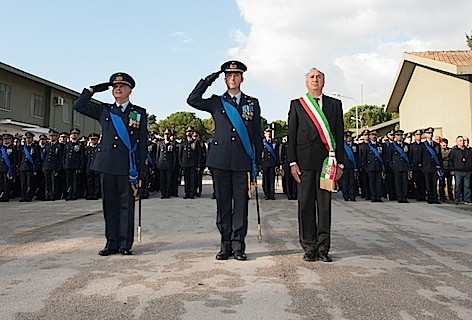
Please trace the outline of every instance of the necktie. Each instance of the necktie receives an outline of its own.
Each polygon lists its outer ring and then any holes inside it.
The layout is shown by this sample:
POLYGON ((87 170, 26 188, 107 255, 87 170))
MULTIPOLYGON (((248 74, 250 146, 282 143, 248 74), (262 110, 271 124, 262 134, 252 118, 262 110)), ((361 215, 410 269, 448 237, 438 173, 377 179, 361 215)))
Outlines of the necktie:
POLYGON ((237 97, 235 96, 234 96, 231 98, 233 102, 236 106, 238 105, 237 101, 237 97))
POLYGON ((319 107, 319 101, 320 99, 319 98, 315 98, 315 100, 319 107))

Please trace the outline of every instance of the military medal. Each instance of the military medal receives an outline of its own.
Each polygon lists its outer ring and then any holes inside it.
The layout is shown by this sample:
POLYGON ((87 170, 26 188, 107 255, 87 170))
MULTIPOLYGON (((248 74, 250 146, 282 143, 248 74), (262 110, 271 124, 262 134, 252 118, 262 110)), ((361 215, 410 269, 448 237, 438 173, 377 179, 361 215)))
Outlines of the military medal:
POLYGON ((138 129, 139 127, 140 120, 141 116, 142 115, 135 111, 131 111, 129 115, 129 126, 138 129))

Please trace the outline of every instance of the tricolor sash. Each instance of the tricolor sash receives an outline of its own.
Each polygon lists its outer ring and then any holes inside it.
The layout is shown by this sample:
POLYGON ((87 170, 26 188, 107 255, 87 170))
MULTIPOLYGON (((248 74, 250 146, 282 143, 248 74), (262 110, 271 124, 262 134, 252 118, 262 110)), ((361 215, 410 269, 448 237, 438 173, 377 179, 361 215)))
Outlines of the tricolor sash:
POLYGON ((121 116, 110 111, 110 116, 113 124, 118 135, 122 141, 129 151, 129 182, 133 185, 138 185, 138 173, 136 165, 136 158, 135 153, 139 144, 137 143, 132 147, 129 135, 121 116))
POLYGON ((241 116, 236 108, 226 101, 223 96, 220 96, 221 101, 226 112, 233 126, 236 130, 246 152, 251 160, 252 164, 252 175, 254 180, 257 177, 259 170, 256 164, 255 149, 254 145, 251 143, 247 129, 243 121, 241 116))
POLYGON ((335 150, 336 148, 335 141, 326 117, 316 101, 308 92, 307 94, 299 98, 299 101, 317 129, 321 138, 329 153, 328 157, 324 160, 320 177, 320 188, 325 190, 332 191, 334 190, 335 184, 336 169, 337 163, 335 155, 335 150))
POLYGON ((26 143, 23 148, 23 152, 25 156, 28 161, 29 162, 30 162, 33 168, 33 171, 36 171, 36 166, 32 157, 29 150, 28 149, 26 143))
POLYGON ((275 152, 271 145, 271 143, 270 145, 264 137, 263 142, 264 146, 266 147, 269 152, 270 152, 274 159, 277 159, 277 157, 275 152))
POLYGON ((13 166, 10 162, 10 160, 6 152, 6 147, 4 146, 0 146, 2 156, 6 165, 8 169, 7 177, 10 178, 14 177, 13 176, 13 166))

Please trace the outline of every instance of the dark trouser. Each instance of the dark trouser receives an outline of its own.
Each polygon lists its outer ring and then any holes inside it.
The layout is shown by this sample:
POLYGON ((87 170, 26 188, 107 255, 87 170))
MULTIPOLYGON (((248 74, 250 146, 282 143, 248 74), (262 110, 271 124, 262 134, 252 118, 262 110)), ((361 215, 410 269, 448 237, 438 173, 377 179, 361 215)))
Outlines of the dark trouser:
POLYGON ((34 177, 34 181, 36 182, 32 183, 36 186, 36 198, 37 200, 41 200, 45 198, 45 176, 43 171, 38 171, 36 175, 34 177))
POLYGON ((425 177, 422 171, 423 170, 413 170, 412 173, 413 180, 415 185, 415 195, 417 200, 425 200, 425 177))
POLYGON ((288 199, 296 199, 297 197, 297 183, 293 177, 291 173, 290 166, 286 166, 285 168, 284 166, 284 176, 283 178, 286 182, 286 191, 288 199))
POLYGON ((170 188, 170 195, 173 196, 178 196, 178 190, 180 183, 180 168, 181 170, 180 166, 175 167, 177 168, 172 169, 172 176, 170 188))
POLYGON ((367 199, 371 198, 370 188, 369 184, 369 180, 367 171, 363 170, 361 171, 360 172, 361 193, 361 196, 367 198, 367 199))
POLYGON ((438 176, 436 172, 430 173, 426 173, 425 171, 424 175, 426 187, 427 192, 428 202, 435 202, 438 200, 437 187, 438 176))
POLYGON ((248 173, 244 171, 234 171, 217 169, 213 169, 213 173, 215 185, 215 194, 217 205, 217 217, 216 224, 221 235, 221 250, 232 251, 245 251, 245 238, 247 234, 248 222, 248 173))
POLYGON ((439 181, 439 192, 441 200, 446 200, 446 190, 445 190, 447 187, 448 200, 453 200, 454 198, 453 194, 452 177, 450 173, 450 170, 444 170, 443 178, 439 181))
POLYGON ((397 200, 395 184, 394 175, 394 173, 392 169, 390 169, 386 171, 386 192, 388 195, 388 199, 391 200, 397 200))
POLYGON ((67 190, 67 199, 77 199, 79 195, 79 191, 80 175, 77 171, 79 170, 77 169, 65 169, 66 178, 67 190))
POLYGON ((98 199, 100 195, 100 176, 99 172, 95 171, 88 171, 87 174, 87 194, 89 199, 98 199))
POLYGON ((54 170, 47 170, 45 171, 46 191, 46 198, 52 200, 56 200, 60 199, 59 181, 59 177, 58 173, 54 170))
POLYGON ((471 202, 471 197, 470 178, 470 171, 462 171, 456 170, 455 173, 455 202, 460 202, 462 197, 463 201, 467 202, 471 202))
POLYGON ((406 171, 393 171, 395 186, 395 192, 397 199, 401 201, 405 201, 407 200, 408 190, 408 172, 406 171))
POLYGON ((341 180, 341 181, 343 196, 344 200, 355 200, 356 194, 356 189, 355 174, 354 169, 346 168, 343 170, 343 174, 341 180))
POLYGON ((142 179, 140 191, 140 197, 144 198, 148 198, 149 196, 149 182, 151 173, 149 167, 147 167, 145 173, 144 177, 141 177, 142 179))
POLYGON ((13 185, 13 179, 8 177, 6 172, 1 172, 0 175, 0 181, 1 179, 0 186, 0 199, 6 201, 10 199, 12 191, 13 185))
POLYGON ((201 195, 202 191, 203 172, 205 170, 202 168, 197 168, 195 174, 195 194, 200 195, 201 195))
POLYGON ((263 188, 265 195, 266 198, 274 198, 275 196, 275 167, 264 167, 262 168, 263 178, 263 188))
POLYGON ((170 195, 170 190, 172 175, 172 170, 159 170, 160 184, 161 196, 164 197, 169 197, 170 195))
POLYGON ((368 174, 370 190, 372 200, 378 200, 381 198, 382 194, 382 182, 381 171, 368 171, 368 174))
POLYGON ((184 167, 183 170, 184 175, 185 191, 185 196, 188 197, 194 197, 195 189, 195 172, 196 168, 194 167, 184 167))
POLYGON ((34 175, 32 170, 26 171, 28 170, 23 170, 25 171, 20 171, 21 189, 21 199, 31 201, 34 195, 34 178, 33 180, 34 175))
POLYGON ((323 251, 328 252, 330 248, 331 209, 331 193, 325 190, 320 190, 320 172, 312 170, 302 170, 301 182, 298 186, 298 211, 299 233, 299 240, 301 245, 305 252, 312 250, 317 251, 323 251))
POLYGON ((107 241, 106 247, 112 250, 117 249, 121 249, 130 250, 133 244, 134 236, 134 226, 135 202, 129 182, 129 175, 112 175, 101 172, 100 178, 102 193, 102 200, 105 223, 105 234, 107 241))

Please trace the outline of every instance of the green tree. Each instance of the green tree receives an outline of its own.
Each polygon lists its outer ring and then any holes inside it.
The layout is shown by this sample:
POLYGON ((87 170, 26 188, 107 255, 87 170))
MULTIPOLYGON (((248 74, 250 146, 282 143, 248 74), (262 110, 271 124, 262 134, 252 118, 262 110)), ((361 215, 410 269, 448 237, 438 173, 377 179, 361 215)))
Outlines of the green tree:
POLYGON ((148 130, 150 133, 153 132, 157 133, 160 131, 157 122, 157 117, 153 114, 147 114, 148 122, 148 130))
POLYGON ((185 131, 188 126, 193 126, 197 130, 201 132, 206 132, 202 121, 200 118, 196 117, 195 113, 189 112, 177 112, 170 115, 166 118, 159 121, 158 126, 160 130, 159 133, 167 128, 168 128, 176 132, 176 138, 180 138, 180 139, 185 137, 185 131))
POLYGON ((471 35, 466 34, 468 33, 465 34, 466 38, 467 44, 470 50, 472 50, 472 33, 471 31, 471 35))
MULTIPOLYGON (((358 110, 359 124, 359 129, 371 127, 373 126, 389 120, 394 119, 399 117, 399 113, 385 113, 384 106, 368 105, 357 105, 358 110)), ((349 129, 356 128, 356 107, 353 107, 344 114, 344 129, 349 129)))
POLYGON ((201 132, 201 137, 203 141, 207 141, 212 137, 214 133, 215 127, 214 121, 212 117, 205 119, 202 120, 202 121, 204 128, 204 132, 201 132))

